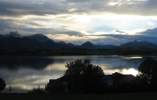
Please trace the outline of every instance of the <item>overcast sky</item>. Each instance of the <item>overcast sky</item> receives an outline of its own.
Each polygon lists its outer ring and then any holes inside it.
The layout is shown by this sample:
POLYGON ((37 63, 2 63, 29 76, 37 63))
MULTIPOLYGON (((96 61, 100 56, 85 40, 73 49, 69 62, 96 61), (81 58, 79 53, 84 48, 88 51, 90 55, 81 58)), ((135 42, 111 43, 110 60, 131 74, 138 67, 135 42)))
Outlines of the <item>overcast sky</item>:
POLYGON ((157 5, 157 0, 0 0, 0 33, 5 34, 11 31, 19 31, 20 34, 32 34, 41 33, 46 35, 50 38, 57 40, 61 40, 66 42, 81 43, 85 41, 92 41, 93 43, 114 44, 119 44, 123 43, 137 39, 142 40, 148 40, 152 42, 157 42, 157 5))

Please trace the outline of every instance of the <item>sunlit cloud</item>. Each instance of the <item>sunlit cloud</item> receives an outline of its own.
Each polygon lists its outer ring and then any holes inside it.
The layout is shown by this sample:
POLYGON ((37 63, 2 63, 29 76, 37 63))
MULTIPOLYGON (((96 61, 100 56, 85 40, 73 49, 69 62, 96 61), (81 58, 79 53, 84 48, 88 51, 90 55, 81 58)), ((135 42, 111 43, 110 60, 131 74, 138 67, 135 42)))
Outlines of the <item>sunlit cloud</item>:
POLYGON ((104 39, 104 37, 94 36, 80 36, 74 35, 62 34, 58 34, 52 35, 54 34, 48 34, 47 36, 51 39, 58 41, 63 41, 69 43, 79 44, 79 45, 87 41, 93 41, 98 40, 102 38, 104 39))
POLYGON ((121 39, 113 37, 105 37, 105 35, 125 35, 132 36, 141 35, 145 36, 150 34, 143 34, 144 31, 153 29, 157 27, 157 22, 156 13, 157 9, 155 5, 157 2, 154 0, 96 0, 40 0, 30 0, 26 1, 16 0, 11 1, 9 0, 0 0, 0 33, 3 34, 7 33, 10 31, 18 31, 22 34, 32 34, 41 33, 46 35, 51 33, 51 39, 67 41, 65 42, 71 42, 68 40, 63 38, 64 36, 67 38, 71 38, 71 40, 79 41, 84 40, 83 41, 87 40, 92 41, 99 41, 108 43, 112 39, 112 43, 116 43, 120 41, 127 41, 127 39, 121 39), (95 35, 91 37, 83 35, 95 35), (96 35, 104 35, 104 37, 97 36, 96 35), (62 34, 62 36, 60 35, 57 36, 56 34, 62 34), (118 40, 115 39, 120 39, 118 40))
POLYGON ((108 5, 111 6, 118 6, 129 5, 133 5, 140 4, 149 0, 109 0, 108 5))

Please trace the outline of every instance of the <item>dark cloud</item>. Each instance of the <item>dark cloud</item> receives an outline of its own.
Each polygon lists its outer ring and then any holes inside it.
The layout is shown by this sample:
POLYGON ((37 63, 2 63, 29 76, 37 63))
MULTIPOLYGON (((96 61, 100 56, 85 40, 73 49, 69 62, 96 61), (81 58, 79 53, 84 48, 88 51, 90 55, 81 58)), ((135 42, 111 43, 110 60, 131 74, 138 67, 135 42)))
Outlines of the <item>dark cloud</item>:
POLYGON ((15 25, 11 22, 13 21, 7 20, 0 20, 0 34, 5 34, 9 32, 9 31, 13 31, 11 30, 16 28, 12 26, 14 26, 15 25))
POLYGON ((0 30, 2 30, 6 28, 11 28, 10 24, 9 26, 10 23, 4 20, 0 20, 0 30))
POLYGON ((122 4, 120 5, 116 5, 112 6, 108 4, 113 1, 115 2, 119 0, 0 0, 0 15, 37 15, 54 14, 73 13, 69 11, 71 10, 69 9, 76 9, 72 12, 74 13, 78 13, 83 12, 83 13, 96 12, 109 12, 125 14, 129 14, 148 15, 156 15, 157 7, 156 8, 157 1, 155 0, 134 0, 130 1, 124 0, 121 1, 122 4), (128 3, 130 2, 134 2, 132 4, 128 3))
POLYGON ((106 13, 108 12, 120 14, 125 14, 142 15, 156 15, 157 8, 156 4, 157 6, 157 1, 155 0, 129 0, 131 1, 127 0, 68 0, 69 5, 70 4, 72 3, 72 7, 76 9, 76 12, 87 12, 85 13, 92 12, 106 12, 106 13), (110 2, 114 2, 118 4, 113 5, 109 5, 109 3, 112 3, 110 2))
MULTIPOLYGON (((14 22, 15 21, 0 20, 0 34, 5 34, 10 32, 11 31, 20 31, 18 32, 22 35, 27 35, 39 33, 44 34, 66 34, 71 36, 75 35, 73 36, 82 36, 82 33, 77 31, 69 30, 64 28, 60 29, 52 28, 41 28, 43 27, 39 28, 35 28, 27 27, 20 25, 21 26, 17 25, 16 21, 14 22)), ((35 23, 30 23, 33 24, 35 23)))
POLYGON ((28 0, 21 0, 23 1, 23 3, 20 2, 20 3, 11 1, 2 1, 0 0, 0 15, 38 15, 53 14, 63 13, 67 12, 67 10, 66 5, 65 5, 61 3, 44 3, 42 4, 34 3, 30 2, 30 1, 31 0, 26 1, 28 0), (28 1, 29 2, 31 3, 28 3, 28 1), (26 2, 27 2, 27 3, 24 3, 26 2))

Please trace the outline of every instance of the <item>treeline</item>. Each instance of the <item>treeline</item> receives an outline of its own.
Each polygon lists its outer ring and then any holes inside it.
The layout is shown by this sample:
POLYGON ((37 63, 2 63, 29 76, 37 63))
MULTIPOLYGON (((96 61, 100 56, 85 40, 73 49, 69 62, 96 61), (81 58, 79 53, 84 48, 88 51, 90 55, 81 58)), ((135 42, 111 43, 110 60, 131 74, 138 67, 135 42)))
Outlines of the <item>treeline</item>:
POLYGON ((78 93, 84 94, 89 93, 96 93, 100 94, 103 93, 107 93, 132 92, 157 92, 157 60, 151 57, 147 57, 145 58, 144 58, 138 69, 141 74, 137 75, 139 76, 128 75, 124 75, 120 73, 117 73, 117 72, 110 75, 105 75, 103 71, 100 66, 95 65, 91 64, 89 60, 77 60, 73 62, 67 63, 66 67, 68 68, 63 76, 57 79, 50 79, 44 90, 37 89, 33 90, 30 92, 28 93, 47 93, 49 94, 71 93, 69 94, 78 93))
MULTIPOLYGON (((105 93, 124 92, 135 92, 152 91, 152 84, 154 83, 149 83, 150 80, 144 74, 144 73, 138 76, 128 75, 124 75, 120 73, 117 73, 117 72, 110 75, 105 75, 103 71, 100 66, 94 65, 89 62, 91 61, 85 60, 77 60, 73 62, 71 62, 66 65, 67 69, 63 77, 56 79, 51 79, 47 85, 46 86, 45 91, 48 93, 90 93, 105 93)), ((144 63, 148 61, 146 58, 144 61, 141 65, 140 64, 139 71, 144 72, 140 70, 142 67, 143 69, 143 63, 144 63)), ((156 78, 154 77, 157 81, 157 76, 156 78)))

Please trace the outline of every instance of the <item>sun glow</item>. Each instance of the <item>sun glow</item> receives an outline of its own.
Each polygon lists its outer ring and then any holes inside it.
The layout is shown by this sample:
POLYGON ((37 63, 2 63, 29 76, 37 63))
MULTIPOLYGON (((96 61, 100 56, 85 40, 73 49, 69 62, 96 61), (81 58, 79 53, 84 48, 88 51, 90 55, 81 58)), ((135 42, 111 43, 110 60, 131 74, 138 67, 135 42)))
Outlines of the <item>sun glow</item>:
MULTIPOLYGON (((35 31, 39 29, 39 30, 43 30, 43 33, 58 33, 61 31, 69 31, 67 30, 79 32, 86 35, 94 35, 111 34, 126 35, 130 35, 134 36, 135 35, 139 35, 139 32, 142 32, 148 29, 152 29, 156 27, 156 23, 153 21, 157 21, 157 18, 153 16, 146 16, 148 17, 137 15, 126 15, 128 14, 123 15, 111 13, 104 13, 92 12, 94 13, 85 14, 87 13, 79 14, 70 14, 54 15, 50 15, 52 14, 42 16, 38 15, 27 15, 13 18, 7 17, 0 17, 1 18, 5 20, 7 19, 9 20, 13 20, 17 27, 24 27, 30 29, 34 29, 35 31), (119 30, 120 31, 115 31, 115 30, 119 30)), ((67 32, 64 33, 67 34, 67 32)))
POLYGON ((128 69, 123 69, 121 73, 124 74, 130 74, 134 76, 137 76, 139 73, 136 69, 132 68, 128 69))

